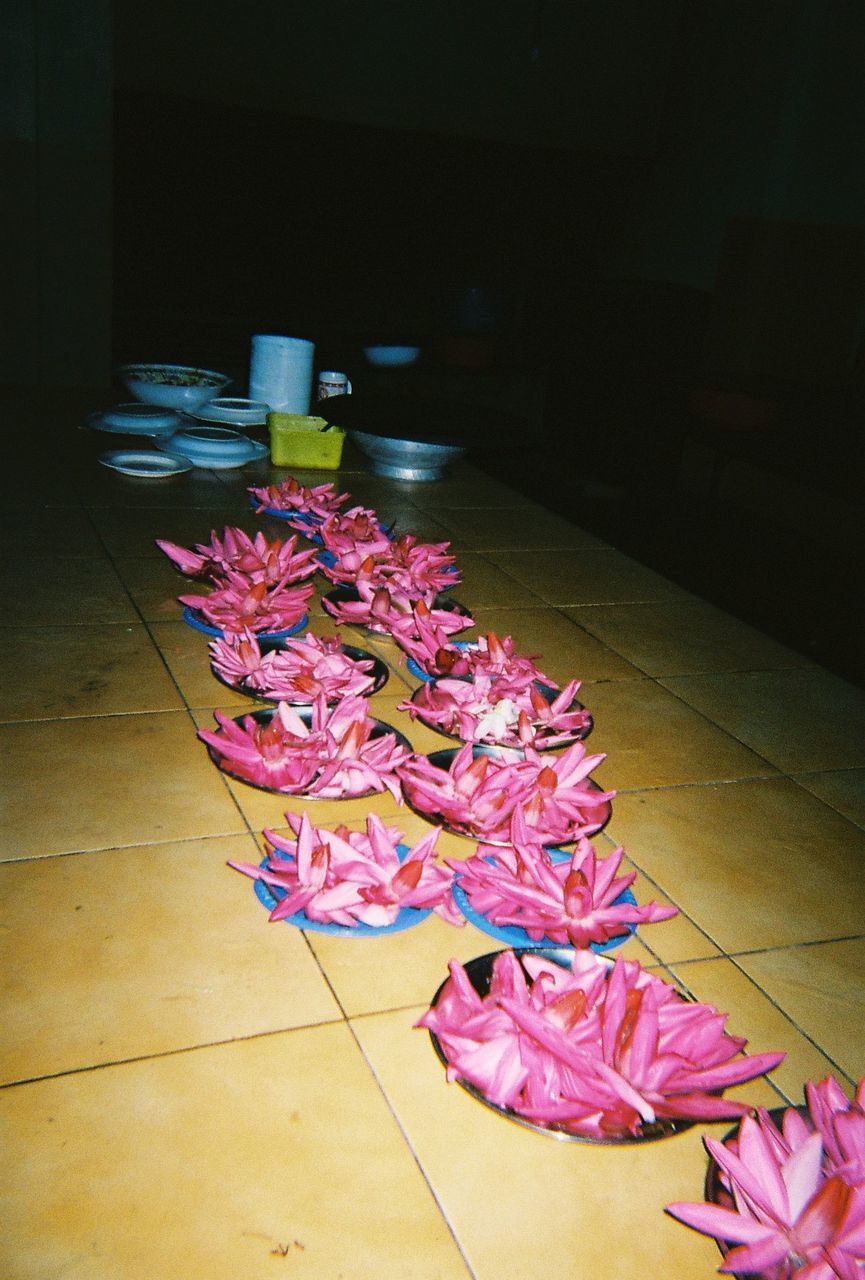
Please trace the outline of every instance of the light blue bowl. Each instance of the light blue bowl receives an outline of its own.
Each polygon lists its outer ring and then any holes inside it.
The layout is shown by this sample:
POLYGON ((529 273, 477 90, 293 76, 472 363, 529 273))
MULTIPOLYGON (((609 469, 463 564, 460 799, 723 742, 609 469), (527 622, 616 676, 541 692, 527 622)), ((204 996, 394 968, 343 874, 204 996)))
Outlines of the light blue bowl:
POLYGON ((411 365, 416 362, 419 357, 421 348, 416 346, 400 345, 374 345, 363 348, 364 356, 370 364, 379 367, 399 367, 411 365))

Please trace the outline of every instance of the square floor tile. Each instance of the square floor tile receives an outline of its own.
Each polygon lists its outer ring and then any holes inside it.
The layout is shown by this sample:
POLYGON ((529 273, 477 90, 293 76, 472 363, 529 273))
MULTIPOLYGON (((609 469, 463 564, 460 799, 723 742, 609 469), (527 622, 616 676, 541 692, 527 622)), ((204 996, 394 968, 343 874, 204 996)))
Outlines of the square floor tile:
POLYGON ((165 557, 120 558, 115 562, 117 572, 141 616, 147 621, 163 621, 181 618, 184 606, 178 600, 179 595, 207 595, 208 588, 203 584, 193 582, 179 574, 165 557))
POLYGON ((865 853, 865 834, 790 781, 782 778, 717 785, 666 788, 616 797, 609 834, 624 845, 631 860, 659 885, 724 952, 735 952, 859 934, 865 909, 865 892, 860 871, 865 853))
POLYGON ((768 951, 740 957, 738 963, 809 1037, 855 1082, 865 1075, 865 936, 809 946, 768 951))
POLYGON ((865 828, 865 768, 832 771, 801 773, 795 775, 795 780, 808 791, 817 796, 857 825, 865 828))
MULTIPOLYGON (((156 537, 192 549, 196 544, 209 543, 213 531, 221 538, 226 526, 241 527, 252 535, 262 526, 262 519, 249 508, 238 511, 226 500, 225 505, 201 509, 182 506, 156 511, 148 509, 90 508, 90 515, 113 557, 150 557, 156 559, 167 559, 156 543, 156 537)), ((287 539, 292 531, 286 526, 278 536, 287 539)), ((227 496, 218 492, 216 501, 227 496)))
POLYGON ((332 1024, 135 1062, 4 1090, 0 1097, 6 1200, 0 1271, 24 1279, 77 1274, 90 1280, 168 1280, 264 1280, 295 1273, 313 1280, 368 1277, 399 1280, 469 1280, 470 1272, 347 1026, 332 1024))
POLYGON ((0 627, 15 625, 50 626, 56 624, 90 624, 139 622, 140 618, 113 566, 105 559, 84 557, 68 559, 28 559, 6 560, 0 567, 0 590, 8 604, 0 621, 0 627))
POLYGON ((267 925, 267 911, 256 900, 249 902, 252 882, 227 866, 227 860, 258 863, 261 855, 252 836, 233 836, 0 864, 0 890, 4 903, 4 929, 0 937, 5 1009, 0 1070, 3 1083, 340 1018, 340 1012, 299 930, 267 925))
POLYGON ((7 548, 19 548, 18 553, 28 557, 42 558, 55 557, 59 559, 76 558, 98 558, 106 556, 105 548, 94 526, 86 512, 74 507, 62 509, 38 507, 31 504, 23 510, 4 505, 0 507, 0 544, 7 548))
POLYGON ((701 781, 724 780, 775 773, 773 767, 650 679, 594 683, 580 692, 594 719, 594 731, 585 744, 590 752, 607 752, 606 760, 593 776, 606 788, 628 789, 701 781))
POLYGON ((476 627, 463 636, 468 639, 493 631, 500 637, 512 635, 517 651, 525 655, 534 656, 540 669, 560 686, 574 678, 586 681, 596 681, 638 678, 640 674, 636 668, 562 612, 550 607, 522 608, 516 614, 512 609, 484 608, 473 610, 476 627))
POLYGON ((499 552, 506 549, 559 548, 596 548, 608 546, 602 540, 560 516, 554 514, 539 506, 522 504, 507 508, 437 508, 436 515, 447 531, 446 536, 452 539, 458 555, 464 551, 499 552))
POLYGON ((601 605, 580 611, 576 616, 589 631, 648 674, 655 676, 670 676, 697 673, 812 666, 810 661, 714 606, 699 600, 669 601, 661 604, 601 605))
POLYGON ((664 678, 663 683, 691 705, 780 768, 790 772, 863 766, 865 762, 865 692, 818 667, 805 670, 742 673, 699 677, 664 678))
POLYGON ((519 550, 489 553, 489 558, 509 575, 526 586, 548 603, 563 607, 624 602, 646 602, 687 597, 687 593, 670 581, 618 551, 611 549, 593 550, 519 550))
POLYGON ((0 726, 0 751, 5 761, 7 797, 0 819, 0 848, 9 859, 241 832, 246 827, 221 778, 196 739, 194 726, 185 711, 59 720, 48 725, 38 722, 0 726))
MULTIPOLYGON (((802 1102, 804 1082, 809 1079, 820 1079, 833 1070, 833 1063, 804 1035, 783 1005, 770 998, 730 960, 719 959, 675 965, 673 971, 677 979, 684 984, 697 1000, 711 1004, 728 1015, 726 1029, 730 1035, 744 1036, 748 1042, 746 1052, 750 1054, 783 1051, 788 1055, 768 1076, 794 1106, 802 1102)), ((744 957, 746 965, 751 957, 744 957)))
POLYGON ((539 607, 542 602, 532 583, 522 583, 507 572, 507 566, 499 567, 491 558, 476 552, 461 552, 457 558, 463 577, 458 587, 454 588, 453 595, 472 612, 483 607, 508 607, 512 609, 539 607))
MULTIPOLYGON (((614 1147, 562 1142, 527 1130, 489 1111, 456 1084, 448 1084, 425 1031, 408 1029, 422 1009, 378 1014, 353 1020, 354 1030, 459 1241, 477 1280, 499 1280, 503 1276, 542 1280, 565 1269, 567 1275, 632 1280, 636 1276, 675 1276, 677 1280, 705 1280, 719 1264, 715 1245, 678 1224, 663 1213, 664 1205, 675 1200, 701 1200, 706 1161, 698 1127, 657 1143, 614 1147)), ((775 1104, 778 1096, 760 1084, 750 1086, 750 1098, 775 1104)))
POLYGON ((0 720, 7 721, 112 714, 181 708, 182 700, 145 627, 140 624, 88 625, 56 625, 49 627, 10 626, 4 633, 5 642, 0 660, 0 720))

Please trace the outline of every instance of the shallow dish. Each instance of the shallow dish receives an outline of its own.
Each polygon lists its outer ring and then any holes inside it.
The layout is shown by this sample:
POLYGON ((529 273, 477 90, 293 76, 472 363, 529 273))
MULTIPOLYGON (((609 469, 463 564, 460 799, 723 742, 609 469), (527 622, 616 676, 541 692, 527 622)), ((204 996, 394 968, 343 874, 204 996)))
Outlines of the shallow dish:
MULTIPOLYGON (((229 763, 223 763, 225 757, 221 755, 209 744, 205 744, 211 760, 222 772, 245 785, 255 789, 296 799, 332 801, 336 799, 357 800, 380 793, 371 788, 364 792, 350 796, 338 797, 323 797, 303 791, 298 792, 268 787, 250 780, 234 770, 229 763)), ((371 741, 390 734, 394 736, 397 744, 411 751, 411 745, 402 733, 393 726, 374 717, 370 717, 373 726, 369 736, 371 741)), ((233 719, 239 725, 250 717, 259 724, 266 726, 276 713, 275 707, 249 712, 233 719)), ((300 719, 309 726, 312 719, 312 709, 295 708, 300 719)))
MULTIPOLYGON (((473 741, 486 745, 520 750, 523 744, 518 741, 491 740, 487 737, 479 739, 465 739, 453 729, 437 722, 427 711, 424 702, 436 688, 442 678, 428 679, 409 698, 416 710, 416 718, 429 728, 445 737, 461 741, 473 741)), ((566 733, 546 734, 542 725, 538 728, 536 737, 529 744, 535 751, 555 750, 587 738, 593 730, 593 719, 587 712, 587 719, 584 725, 566 733)), ((551 702, 562 691, 536 681, 535 684, 547 701, 551 702)), ((575 699, 568 709, 569 713, 585 711, 584 705, 575 699)), ((470 677, 443 677, 445 679, 458 680, 471 684, 470 677)))
MULTIPOLYGON (((310 920, 303 911, 284 918, 285 923, 304 930, 344 937, 376 937, 403 932, 423 922, 431 913, 431 909, 413 908, 401 908, 396 918, 390 925, 376 927, 360 922, 353 926, 310 920)), ((255 879, 254 891, 260 901, 270 912, 285 895, 285 891, 255 879)), ((397 844, 397 852, 401 862, 409 852, 409 845, 397 844)), ((287 860, 279 851, 275 850, 275 856, 287 860)), ((265 859, 259 865, 264 868, 269 860, 265 859)))
POLYGON ((160 363, 133 363, 122 366, 118 372, 131 394, 141 401, 177 410, 195 410, 219 394, 230 382, 230 377, 219 372, 190 366, 160 363))
MULTIPOLYGON (((245 436, 223 427, 202 425, 183 429, 164 440, 164 447, 173 453, 188 458, 193 465, 204 469, 223 470, 239 468, 251 461, 266 457, 269 451, 264 444, 250 440, 245 436)), ((157 440, 157 447, 163 448, 163 439, 157 440)))
MULTIPOLYGON (((389 670, 385 663, 374 655, 363 649, 343 644, 340 648, 341 653, 353 661, 369 661, 373 664, 369 674, 372 683, 369 688, 362 692, 361 696, 368 697, 382 688, 389 678, 389 670)), ((245 680, 232 681, 219 674, 211 664, 211 671, 215 678, 227 687, 258 701, 275 703, 282 701, 295 706, 303 706, 310 705, 311 699, 290 699, 274 697, 262 691, 249 686, 245 680)), ((283 646, 278 642, 260 643, 262 650, 277 650, 283 646)), ((328 705, 332 705, 339 701, 340 695, 328 700, 328 705)))
POLYGON ((163 478, 185 473, 192 469, 192 465, 187 459, 173 454, 130 450, 119 450, 100 454, 98 460, 103 465, 122 474, 142 478, 163 478))
MULTIPOLYGON (((215 626, 207 621, 200 611, 185 605, 182 616, 183 621, 193 628, 209 636, 220 638, 224 638, 226 634, 224 630, 215 626)), ((276 642, 293 636, 303 629, 308 623, 308 613, 304 612, 299 621, 290 628, 275 632, 265 632, 255 633, 256 640, 261 644, 276 642)))
MULTIPOLYGON (((536 1122, 507 1107, 492 1102, 479 1088, 457 1075, 453 1081, 489 1109, 517 1124, 560 1141, 580 1142, 585 1144, 622 1146, 635 1145, 668 1137, 693 1127, 691 1120, 667 1119, 643 1126, 637 1135, 611 1135, 603 1139, 573 1132, 555 1125, 536 1122)), ((482 997, 489 993, 493 964, 499 952, 494 952, 475 958, 463 966, 474 989, 482 997)), ((527 954, 540 956, 568 970, 572 967, 573 949, 558 947, 532 947, 515 950, 515 955, 522 965, 522 957, 527 954)), ((428 1031, 434 1049, 442 1064, 449 1066, 450 1062, 437 1036, 428 1031)), ((433 1007, 438 1002, 449 978, 441 984, 432 1001, 433 1007)))
MULTIPOLYGON (((357 588, 349 586, 339 586, 324 594, 321 599, 335 605, 355 602, 360 600, 360 595, 357 588)), ((469 610, 459 602, 443 594, 439 593, 434 599, 433 608, 455 613, 462 617, 471 618, 469 610)), ((391 632, 381 625, 359 622, 347 622, 342 624, 353 626, 358 630, 383 638, 392 639, 391 632)))
POLYGON ((420 346, 392 344, 375 344, 363 348, 363 353, 367 361, 375 367, 404 367, 414 364, 420 356, 420 346))
POLYGON ((372 473, 392 478, 419 482, 434 481, 443 477, 447 465, 464 455, 466 451, 464 446, 443 444, 395 438, 352 429, 349 434, 357 445, 372 461, 372 473))
POLYGON ((201 406, 189 416, 200 422, 221 423, 230 426, 262 426, 266 423, 269 407, 266 403, 245 398, 217 397, 201 406))
POLYGON ((116 434, 127 434, 143 436, 169 436, 178 430, 181 423, 180 415, 172 409, 161 409, 139 402, 117 405, 106 410, 90 414, 86 420, 87 425, 93 429, 116 434))

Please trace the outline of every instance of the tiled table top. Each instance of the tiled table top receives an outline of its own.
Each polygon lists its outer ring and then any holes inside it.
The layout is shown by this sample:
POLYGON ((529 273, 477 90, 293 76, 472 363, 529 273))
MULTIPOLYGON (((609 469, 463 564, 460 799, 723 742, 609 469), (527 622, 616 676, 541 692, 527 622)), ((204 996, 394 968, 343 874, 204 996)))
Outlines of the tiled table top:
MULTIPOLYGON (((236 713, 245 701, 210 676, 205 638, 183 625, 175 597, 185 586, 153 545, 157 535, 191 544, 227 523, 287 532, 250 512, 244 486, 286 477, 264 465, 157 481, 124 479, 97 466, 95 441, 59 418, 53 466, 24 486, 9 467, 3 476, 3 674, 0 713, 5 798, 0 820, 4 1018, 0 1054, 5 1209, 0 1274, 10 1279, 255 1280, 277 1276, 346 1280, 541 1280, 551 1275, 704 1279, 720 1262, 715 1246, 665 1216, 664 1203, 701 1197, 705 1163, 700 1126, 664 1142, 614 1149, 553 1141, 503 1121, 446 1081, 425 1032, 412 1028, 455 957, 463 961, 497 947, 470 925, 459 931, 433 917, 407 933, 374 940, 332 938, 269 923, 249 884, 225 864, 259 859, 262 827, 285 827, 285 802, 220 776, 194 734, 218 706, 236 713)), ((427 538, 451 539, 466 577, 459 593, 483 629, 509 633, 557 679, 579 676, 596 724, 592 747, 608 754, 597 777, 619 791, 601 851, 621 842, 637 874, 636 897, 675 902, 679 917, 641 930, 623 951, 729 1013, 729 1027, 755 1050, 786 1049, 788 1057, 774 1075, 737 1091, 749 1102, 800 1101, 803 1081, 832 1072, 848 1086, 865 1072, 865 698, 856 690, 464 463, 436 485, 399 484, 373 477, 350 457, 338 487, 427 538)), ((391 642, 364 638, 391 670, 373 712, 399 726, 419 750, 448 744, 396 708, 414 685, 391 642)), ((360 825, 370 809, 419 838, 426 822, 389 798, 311 806, 318 820, 360 825)), ((466 857, 472 844, 444 834, 441 852, 466 857)), ((310 623, 320 635, 335 629, 315 602, 310 623)))

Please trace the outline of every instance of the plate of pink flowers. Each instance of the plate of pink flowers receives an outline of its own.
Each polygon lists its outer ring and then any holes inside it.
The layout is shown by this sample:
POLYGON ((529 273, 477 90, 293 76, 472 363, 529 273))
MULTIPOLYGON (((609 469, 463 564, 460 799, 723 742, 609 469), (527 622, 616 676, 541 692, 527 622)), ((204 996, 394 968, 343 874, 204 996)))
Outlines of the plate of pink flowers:
POLYGON ((544 948, 490 953, 462 965, 452 959, 449 975, 416 1025, 427 1029, 448 1078, 499 1115, 555 1139, 605 1144, 635 1143, 667 1137, 700 1121, 747 1115, 749 1105, 722 1097, 724 1089, 764 1074, 785 1058, 783 1052, 742 1056, 745 1041, 724 1032, 725 1018, 713 1007, 688 1000, 678 989, 642 968, 638 962, 620 959, 613 963, 588 951, 544 948))
POLYGON ((723 1271, 775 1280, 794 1280, 797 1275, 818 1280, 860 1280, 865 1260, 863 1209, 865 1202, 865 1078, 860 1080, 852 1101, 832 1075, 805 1084, 805 1105, 769 1110, 760 1108, 720 1141, 704 1138, 710 1161, 706 1178, 704 1203, 678 1202, 667 1206, 667 1212, 693 1229, 714 1238, 724 1257, 723 1271))
POLYGON ((281 701, 275 708, 257 711, 234 719, 214 710, 218 729, 197 731, 215 764, 232 778, 268 792, 324 799, 359 798, 388 790, 399 803, 402 796, 396 770, 410 755, 412 746, 393 726, 369 716, 367 700, 351 695, 330 708, 320 695, 310 708, 298 708, 281 701))
POLYGON ((495 846, 510 843, 512 817, 520 806, 533 838, 543 845, 556 846, 598 833, 609 822, 614 791, 603 791, 588 775, 605 758, 602 754, 587 756, 583 742, 574 743, 558 756, 543 757, 533 749, 517 750, 466 743, 462 748, 411 756, 398 770, 406 801, 415 812, 454 833, 495 846))
POLYGON ((365 832, 331 831, 313 826, 307 814, 285 814, 293 835, 288 837, 266 830, 269 854, 259 865, 233 862, 228 865, 252 878, 257 899, 270 911, 269 920, 282 921, 305 930, 346 937, 375 937, 402 932, 423 922, 434 911, 453 923, 462 922, 451 897, 452 875, 437 859, 435 849, 438 831, 430 831, 412 848, 402 842, 402 832, 386 825, 375 815, 367 816, 365 832))
POLYGON ((439 627, 451 634, 465 630, 473 625, 473 620, 467 608, 459 602, 441 593, 432 593, 428 600, 421 600, 401 590, 382 585, 375 586, 362 581, 353 586, 338 586, 321 597, 322 608, 340 624, 352 625, 378 635, 391 636, 398 625, 407 623, 412 626, 415 609, 422 608, 439 627))
POLYGON ((309 705, 321 694, 329 705, 351 695, 368 696, 382 688, 390 676, 385 663, 365 650, 342 644, 336 636, 318 637, 310 633, 267 644, 259 641, 252 632, 241 636, 227 636, 215 639, 210 643, 211 669, 216 679, 235 691, 262 701, 276 702, 283 701, 293 705, 309 705))
POLYGON ((474 677, 439 678, 425 682, 399 708, 441 734, 458 740, 519 749, 530 746, 539 751, 557 749, 588 737, 593 727, 592 714, 575 698, 581 682, 573 680, 560 690, 536 682, 516 687, 504 679, 481 675, 474 677))
POLYGON ((676 908, 651 902, 640 906, 630 889, 636 878, 635 870, 619 874, 625 850, 620 846, 602 858, 585 837, 577 841, 573 852, 541 846, 528 828, 522 807, 517 808, 511 820, 510 843, 504 846, 480 846, 466 861, 447 860, 455 875, 454 898, 466 918, 484 932, 515 949, 545 946, 588 948, 599 955, 624 943, 640 925, 663 921, 677 914, 676 908))

